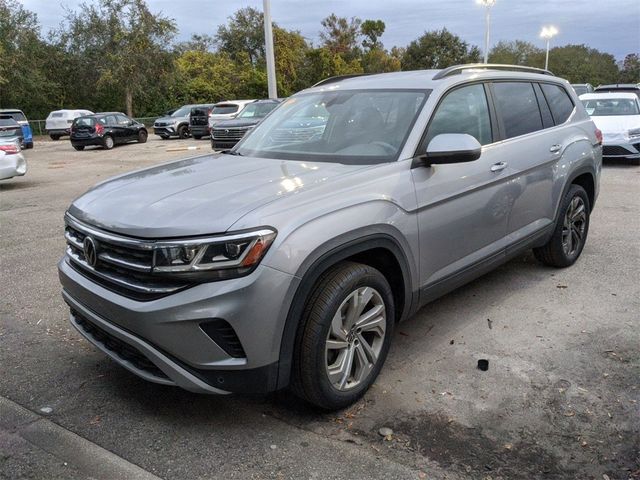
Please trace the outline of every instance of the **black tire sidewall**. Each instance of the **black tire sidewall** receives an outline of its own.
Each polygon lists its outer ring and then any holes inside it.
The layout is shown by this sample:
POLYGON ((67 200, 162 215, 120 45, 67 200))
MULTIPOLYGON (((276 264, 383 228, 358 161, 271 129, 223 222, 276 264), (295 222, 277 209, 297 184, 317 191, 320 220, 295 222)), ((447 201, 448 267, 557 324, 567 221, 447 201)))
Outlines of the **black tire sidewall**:
POLYGON ((114 139, 110 135, 106 135, 103 139, 103 147, 108 150, 112 149, 115 145, 115 143, 114 139), (108 140, 109 139, 111 139, 111 144, 109 147, 108 140))
POLYGON ((564 197, 557 222, 556 230, 554 233, 554 247, 565 265, 569 266, 576 262, 585 246, 590 226, 590 213, 591 207, 587 193, 580 185, 573 184, 564 197), (570 204, 577 195, 583 200, 586 210, 585 231, 580 246, 573 255, 567 255, 564 250, 562 244, 562 233, 564 225, 564 219, 570 204))
POLYGON ((140 130, 138 134, 138 142, 141 143, 146 143, 147 139, 147 132, 143 130, 140 130))
MULTIPOLYGON (((345 264, 345 268, 359 269, 358 273, 349 275, 346 279, 339 276, 343 270, 338 270, 337 275, 329 278, 339 278, 340 294, 333 297, 329 303, 315 302, 307 308, 305 318, 308 322, 310 313, 320 314, 322 318, 322 328, 318 331, 306 327, 303 335, 314 335, 311 343, 314 347, 312 352, 302 348, 300 361, 306 364, 302 371, 310 372, 313 378, 302 379, 308 389, 314 390, 314 395, 320 402, 313 401, 320 407, 329 409, 342 408, 358 400, 376 379, 385 361, 390 346, 395 320, 395 307, 392 291, 385 277, 378 270, 365 265, 351 263, 345 264), (387 322, 384 342, 376 365, 367 379, 354 389, 344 392, 335 389, 331 384, 326 374, 325 357, 325 344, 332 318, 340 305, 348 295, 359 288, 366 286, 372 287, 380 294, 385 304, 387 322)), ((319 286, 327 288, 326 282, 319 286)))

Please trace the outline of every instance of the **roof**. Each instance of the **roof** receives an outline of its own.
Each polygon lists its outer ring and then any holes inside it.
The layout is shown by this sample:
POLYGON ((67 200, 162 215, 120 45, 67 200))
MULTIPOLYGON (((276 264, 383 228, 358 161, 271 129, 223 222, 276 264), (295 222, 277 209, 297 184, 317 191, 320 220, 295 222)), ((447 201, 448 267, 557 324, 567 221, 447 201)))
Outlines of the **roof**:
POLYGON ((226 104, 243 105, 254 102, 257 100, 253 99, 246 99, 242 100, 227 100, 218 102, 214 105, 217 106, 226 104))
POLYGON ((625 84, 626 83, 621 83, 619 84, 615 84, 599 85, 596 89, 596 90, 603 89, 636 89, 640 90, 640 84, 635 84, 631 83, 625 84))
POLYGON ((542 81, 557 81, 562 80, 545 70, 506 65, 494 65, 470 64, 461 66, 450 67, 442 70, 421 70, 384 73, 380 74, 339 77, 324 80, 309 89, 313 91, 323 91, 337 89, 431 89, 458 83, 462 80, 477 79, 524 79, 542 81))
POLYGON ((17 109, 0 109, 0 113, 23 113, 21 110, 17 109))
POLYGON ((615 91, 613 92, 598 92, 583 94, 579 96, 580 100, 586 100, 609 99, 614 99, 612 98, 621 99, 636 99, 638 98, 636 94, 632 92, 615 91))

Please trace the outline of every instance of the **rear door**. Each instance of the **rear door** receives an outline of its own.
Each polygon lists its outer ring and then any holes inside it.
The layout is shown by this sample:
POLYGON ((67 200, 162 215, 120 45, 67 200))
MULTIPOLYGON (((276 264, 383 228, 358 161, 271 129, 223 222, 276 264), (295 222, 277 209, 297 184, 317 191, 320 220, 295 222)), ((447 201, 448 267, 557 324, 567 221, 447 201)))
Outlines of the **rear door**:
POLYGON ((129 141, 134 138, 134 129, 131 124, 132 120, 122 114, 114 115, 116 127, 118 131, 119 141, 120 143, 129 141))
POLYGON ((553 128, 554 124, 549 108, 536 83, 525 81, 497 81, 492 84, 492 90, 502 136, 502 150, 504 161, 508 163, 511 190, 510 211, 507 227, 508 233, 508 243, 515 248, 522 242, 529 240, 554 221, 553 189, 554 181, 554 170, 563 151, 562 133, 553 128))

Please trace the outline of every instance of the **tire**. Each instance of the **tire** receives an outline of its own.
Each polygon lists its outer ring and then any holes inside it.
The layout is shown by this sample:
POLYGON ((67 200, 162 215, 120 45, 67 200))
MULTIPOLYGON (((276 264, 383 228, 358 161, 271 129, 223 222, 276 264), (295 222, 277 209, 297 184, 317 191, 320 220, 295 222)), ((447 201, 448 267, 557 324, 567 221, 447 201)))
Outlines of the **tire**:
POLYGON ((384 275, 370 266, 352 262, 343 262, 329 269, 318 281, 304 310, 300 327, 297 335, 293 361, 292 390, 298 397, 323 410, 334 410, 346 407, 361 398, 378 376, 387 355, 395 321, 395 308, 391 289, 384 275), (350 311, 357 312, 365 328, 358 328, 358 320, 349 321, 350 311), (364 304, 358 305, 364 296, 368 298, 364 304), (376 315, 367 321, 366 315, 376 315), (347 332, 349 323, 354 326, 347 332))
POLYGON ((187 126, 185 125, 180 125, 177 131, 179 139, 185 139, 189 138, 190 134, 187 126))
POLYGON ((109 150, 113 148, 115 144, 113 137, 112 137, 109 135, 105 135, 102 142, 105 149, 109 150))
POLYGON ((585 245, 588 233, 590 217, 590 205, 589 198, 586 192, 581 186, 573 184, 563 197, 560 207, 557 222, 552 236, 545 246, 533 249, 536 258, 544 264, 558 268, 563 268, 573 265, 579 257, 585 245))
POLYGON ((202 135, 193 135, 193 138, 197 140, 200 140, 202 137, 202 135))
POLYGON ((54 134, 50 135, 50 137, 53 141, 57 141, 62 137, 59 135, 52 135, 54 134))
POLYGON ((78 151, 83 151, 85 148, 85 146, 79 145, 74 145, 73 148, 78 151))
POLYGON ((26 149, 33 149, 34 145, 33 140, 32 142, 26 143, 25 146, 26 149))
POLYGON ((146 143, 147 141, 148 135, 146 131, 144 130, 140 130, 138 133, 138 143, 146 143))

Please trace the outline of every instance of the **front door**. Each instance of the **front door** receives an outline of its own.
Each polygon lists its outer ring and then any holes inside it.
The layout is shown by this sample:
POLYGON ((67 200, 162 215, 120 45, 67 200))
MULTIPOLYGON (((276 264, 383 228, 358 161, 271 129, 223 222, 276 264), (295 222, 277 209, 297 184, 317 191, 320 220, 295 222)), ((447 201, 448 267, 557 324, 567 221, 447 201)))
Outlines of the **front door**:
POLYGON ((475 161, 465 163, 414 167, 412 173, 417 199, 420 245, 420 274, 422 288, 434 287, 446 280, 454 278, 473 266, 502 261, 505 251, 508 215, 511 207, 512 187, 509 183, 509 167, 502 162, 503 157, 500 143, 493 143, 497 136, 496 128, 492 120, 485 85, 478 83, 455 88, 448 93, 436 108, 421 148, 425 149, 431 139, 441 133, 465 133, 473 136, 483 145, 481 157, 475 161))

